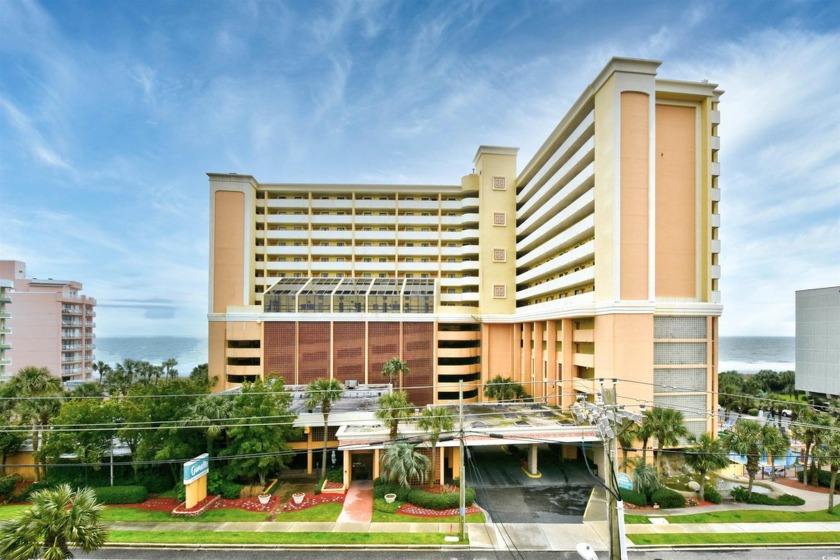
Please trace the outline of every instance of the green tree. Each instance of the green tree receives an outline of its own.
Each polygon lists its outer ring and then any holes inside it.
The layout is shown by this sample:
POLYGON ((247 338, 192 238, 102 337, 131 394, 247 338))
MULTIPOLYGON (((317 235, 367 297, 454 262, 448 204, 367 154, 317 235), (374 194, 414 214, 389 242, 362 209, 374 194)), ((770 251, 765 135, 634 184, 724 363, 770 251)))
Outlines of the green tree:
MULTIPOLYGON (((429 483, 431 487, 434 483, 434 459, 436 452, 436 447, 440 437, 441 433, 450 432, 454 429, 454 419, 448 408, 443 406, 425 407, 418 421, 418 427, 428 433, 429 437, 432 455, 430 466, 429 483)), ((441 455, 441 464, 444 458, 441 455)))
POLYGON ((261 485, 265 486, 267 475, 272 472, 278 472, 286 468, 290 458, 290 450, 286 444, 288 440, 299 436, 300 430, 293 427, 295 416, 289 409, 292 401, 291 395, 285 391, 281 379, 267 385, 258 379, 252 383, 243 383, 241 393, 234 398, 233 417, 238 419, 229 430, 230 445, 220 454, 232 457, 230 467, 233 475, 252 479, 255 473, 258 477, 261 485))
POLYGON ((85 382, 68 392, 68 397, 72 399, 80 398, 99 397, 104 397, 104 387, 98 383, 92 382, 85 382))
MULTIPOLYGON (((121 442, 129 448, 132 458, 138 458, 138 449, 143 438, 144 430, 135 429, 151 420, 151 412, 144 402, 145 399, 139 399, 123 397, 117 397, 113 399, 115 422, 117 426, 117 436, 121 442)), ((139 479, 140 466, 137 461, 132 461, 132 466, 135 482, 139 479)))
POLYGON ((46 560, 62 560, 72 558, 71 548, 80 548, 86 553, 98 549, 106 543, 107 531, 100 521, 102 506, 97 503, 93 491, 88 488, 74 491, 66 484, 53 489, 46 489, 34 493, 31 498, 33 505, 17 518, 0 524, 0 557, 10 560, 28 560, 32 558, 42 558, 46 560))
POLYGON ((93 371, 98 373, 99 377, 99 384, 104 386, 104 383, 109 374, 113 371, 110 365, 100 360, 90 364, 93 371))
POLYGON ((122 363, 117 364, 114 368, 110 368, 106 373, 104 384, 111 395, 126 395, 135 383, 139 377, 138 370, 141 362, 131 359, 124 359, 122 363))
POLYGON ((494 399, 500 402, 520 400, 526 397, 527 393, 522 385, 513 381, 511 378, 498 375, 489 380, 485 385, 483 395, 488 398, 494 399))
POLYGON ((388 377, 392 383, 395 378, 399 378, 399 390, 402 391, 403 387, 403 378, 410 374, 410 369, 406 361, 403 360, 399 357, 393 357, 383 364, 382 371, 383 376, 388 377))
MULTIPOLYGON (((64 403, 59 413, 52 421, 52 429, 48 433, 43 453, 53 462, 58 462, 61 454, 73 454, 81 464, 100 463, 105 455, 109 453, 113 444, 113 439, 116 434, 115 415, 115 408, 112 403, 93 399, 74 399, 64 403), (84 429, 84 426, 96 425, 96 429, 84 429)), ((88 479, 89 467, 84 467, 86 483, 88 479)))
POLYGON ((15 408, 20 418, 32 426, 32 441, 33 457, 36 463, 34 470, 36 480, 41 480, 45 474, 45 469, 37 464, 43 459, 40 447, 41 441, 40 433, 48 428, 50 419, 60 411, 60 397, 63 393, 60 379, 51 375, 48 369, 29 366, 21 369, 18 373, 9 383, 11 393, 24 398, 18 402, 15 408))
POLYGON ((328 428, 328 419, 333 403, 341 399, 344 392, 344 386, 336 379, 319 378, 307 385, 304 395, 307 408, 311 410, 320 405, 324 421, 324 435, 322 453, 321 477, 326 478, 327 462, 328 428))
MULTIPOLYGON (((823 438, 821 445, 814 449, 814 453, 821 462, 829 467, 831 474, 828 497, 828 508, 827 510, 830 514, 834 508, 834 497, 838 472, 840 469, 840 431, 833 430, 827 432, 823 438)), ((834 426, 840 428, 840 421, 835 421, 834 426)))
POLYGON ((411 417, 414 406, 408 399, 407 393, 400 391, 383 394, 377 400, 379 407, 375 413, 376 418, 380 419, 386 422, 390 429, 390 439, 396 439, 398 432, 398 427, 400 420, 411 417))
POLYGON ((20 419, 15 410, 15 405, 17 401, 13 400, 14 395, 10 390, 10 384, 0 384, 0 418, 5 418, 10 427, 0 432, 0 478, 6 477, 6 465, 8 456, 15 453, 21 449, 27 438, 26 428, 21 425, 20 419))
POLYGON ((642 425, 649 431, 651 437, 655 438, 657 443, 657 471, 662 475, 663 451, 665 446, 674 446, 680 444, 680 438, 690 438, 691 434, 685 426, 682 412, 670 408, 654 407, 645 411, 643 415, 642 425))
POLYGON ((802 442, 805 445, 803 482, 806 486, 810 478, 809 474, 816 476, 816 468, 811 455, 811 450, 820 443, 820 438, 825 432, 825 428, 831 424, 831 417, 827 414, 818 412, 809 407, 800 407, 795 422, 791 424, 791 430, 794 437, 802 442), (809 471, 809 459, 811 459, 810 472, 809 471))
POLYGON ((429 471, 430 459, 421 452, 417 450, 415 446, 407 443, 390 443, 384 447, 381 459, 382 478, 387 482, 409 488, 412 480, 417 479, 424 484, 429 471))
POLYGON ((778 440, 778 428, 769 424, 762 426, 757 422, 743 419, 739 419, 730 431, 722 433, 720 437, 721 443, 724 449, 746 457, 747 461, 746 466, 749 480, 748 489, 748 495, 751 495, 755 477, 759 471, 759 465, 762 455, 768 452, 768 448, 773 448, 778 440))
POLYGON ((215 385, 216 379, 215 375, 211 380, 209 377, 208 363, 196 365, 192 370, 189 375, 190 380, 202 385, 206 385, 208 388, 215 385))
POLYGON ((708 433, 704 433, 696 441, 694 446, 686 450, 685 455, 685 463, 696 472, 699 478, 700 490, 699 495, 701 502, 705 497, 706 473, 713 472, 724 468, 730 463, 726 457, 726 453, 720 441, 708 433))

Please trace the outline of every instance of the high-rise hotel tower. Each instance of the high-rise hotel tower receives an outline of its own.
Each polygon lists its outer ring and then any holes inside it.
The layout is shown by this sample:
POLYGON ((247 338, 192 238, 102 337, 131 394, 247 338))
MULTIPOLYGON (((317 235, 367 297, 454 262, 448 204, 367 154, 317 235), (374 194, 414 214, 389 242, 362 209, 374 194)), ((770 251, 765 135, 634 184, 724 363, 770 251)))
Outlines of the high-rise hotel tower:
POLYGON ((599 391, 598 378, 616 378, 619 403, 679 407, 689 428, 698 433, 713 429, 709 413, 715 406, 719 304, 719 92, 715 84, 657 79, 657 61, 614 58, 585 90, 530 161, 518 169, 516 147, 479 146, 474 159, 475 172, 450 185, 262 184, 249 175, 210 173, 210 252, 209 367, 220 391, 252 378, 279 374, 289 383, 304 384, 323 376, 362 383, 382 382, 381 367, 390 357, 401 356, 412 370, 404 382, 414 403, 453 402, 462 379, 467 401, 483 401, 482 383, 498 374, 523 384, 535 399, 568 406, 578 394, 599 391))

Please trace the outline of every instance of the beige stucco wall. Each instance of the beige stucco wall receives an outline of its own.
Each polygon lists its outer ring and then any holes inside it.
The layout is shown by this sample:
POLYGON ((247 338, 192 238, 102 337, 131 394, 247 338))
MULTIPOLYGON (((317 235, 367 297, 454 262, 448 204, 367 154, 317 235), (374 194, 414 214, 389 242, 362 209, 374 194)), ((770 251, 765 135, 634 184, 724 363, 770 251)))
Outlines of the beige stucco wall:
POLYGON ((620 299, 625 300, 648 300, 649 206, 649 108, 650 98, 647 94, 636 92, 621 92, 620 169, 620 299))
POLYGON ((245 206, 245 196, 242 192, 216 191, 215 196, 213 223, 215 235, 213 239, 213 293, 212 312, 224 313, 228 305, 239 305, 248 304, 243 299, 244 282, 245 280, 244 261, 246 247, 244 230, 245 206))
POLYGON ((595 317, 595 358, 594 365, 597 377, 615 378, 627 380, 641 381, 643 383, 621 382, 618 388, 621 404, 638 406, 639 401, 653 402, 653 389, 651 385, 653 368, 653 314, 612 314, 595 317))
POLYGON ((614 222, 615 202, 614 198, 616 142, 615 131, 616 108, 615 103, 615 79, 612 75, 603 85, 595 96, 595 236, 595 301, 614 301, 614 222))
POLYGON ((663 298, 696 298, 698 285, 697 270, 697 190, 696 108, 689 106, 680 106, 656 104, 656 296, 663 298))

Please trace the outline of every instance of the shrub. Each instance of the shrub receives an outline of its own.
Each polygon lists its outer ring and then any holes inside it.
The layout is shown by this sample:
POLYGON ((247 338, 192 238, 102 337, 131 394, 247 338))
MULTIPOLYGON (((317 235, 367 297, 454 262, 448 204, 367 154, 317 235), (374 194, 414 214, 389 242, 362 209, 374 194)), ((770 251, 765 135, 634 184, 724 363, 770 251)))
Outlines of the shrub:
POLYGON ((686 507, 686 498, 680 493, 664 487, 656 490, 652 495, 651 502, 659 504, 661 508, 665 509, 686 507))
POLYGON ((183 482, 179 482, 176 487, 176 497, 179 502, 184 502, 186 499, 186 491, 185 486, 183 482))
POLYGON ((720 504, 722 500, 721 494, 715 487, 710 484, 706 484, 704 488, 704 492, 705 500, 710 502, 714 504, 720 504))
POLYGON ((623 501, 638 507, 644 507, 647 505, 647 501, 645 495, 639 492, 631 490, 620 489, 620 495, 623 501))
POLYGON ((240 497, 243 485, 227 480, 219 471, 215 471, 208 474, 207 487, 208 494, 213 495, 219 495, 227 499, 237 499, 240 497))
POLYGON ((15 474, 1 478, 0 479, 0 495, 11 495, 16 487, 17 483, 20 478, 18 475, 15 474))
POLYGON ((333 468, 327 469, 326 476, 326 481, 332 482, 343 483, 344 479, 343 474, 343 470, 339 468, 333 468))
POLYGON ((396 484, 391 484, 382 482, 374 486, 374 493, 373 491, 374 498, 384 498, 384 494, 392 493, 396 494, 398 501, 406 501, 406 498, 410 491, 410 489, 396 484))
POLYGON ((143 486, 115 486, 111 487, 98 487, 93 489, 98 501, 104 504, 131 504, 144 502, 148 496, 148 490, 143 486))
POLYGON ((749 496, 747 489, 743 487, 739 487, 732 490, 732 496, 737 501, 755 505, 784 506, 795 506, 802 505, 806 502, 799 497, 787 494, 784 494, 778 498, 772 498, 766 495, 754 492, 749 496))
MULTIPOLYGON (((418 488, 415 488, 409 492, 405 500, 419 507, 435 510, 455 509, 460 507, 460 498, 459 493, 452 493, 434 494, 418 488)), ((465 488, 465 505, 469 506, 473 504, 475 500, 475 491, 471 488, 465 488)))
MULTIPOLYGON (((820 470, 816 472, 816 480, 818 485, 825 487, 830 487, 830 483, 831 475, 830 471, 820 470)), ((799 482, 804 482, 804 471, 799 470, 796 475, 799 482)), ((809 473, 809 485, 813 485, 815 480, 814 476, 814 472, 812 469, 809 473)))
POLYGON ((38 491, 45 489, 50 489, 54 488, 58 485, 52 482, 46 481, 37 481, 32 484, 19 496, 13 496, 11 501, 23 501, 28 500, 30 495, 38 491))

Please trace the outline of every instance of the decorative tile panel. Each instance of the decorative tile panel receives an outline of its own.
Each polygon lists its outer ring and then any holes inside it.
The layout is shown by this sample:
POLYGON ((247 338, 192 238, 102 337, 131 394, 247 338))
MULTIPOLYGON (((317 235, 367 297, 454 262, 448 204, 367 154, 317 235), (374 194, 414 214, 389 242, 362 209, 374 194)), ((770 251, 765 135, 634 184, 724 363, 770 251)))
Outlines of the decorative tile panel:
POLYGON ((502 212, 495 212, 493 215, 493 226, 506 226, 506 213, 502 212))
POLYGON ((502 299, 506 298, 506 285, 493 285, 493 297, 495 298, 502 299))
POLYGON ((499 177, 493 176, 493 190, 506 190, 506 177, 499 177))

